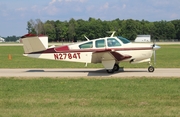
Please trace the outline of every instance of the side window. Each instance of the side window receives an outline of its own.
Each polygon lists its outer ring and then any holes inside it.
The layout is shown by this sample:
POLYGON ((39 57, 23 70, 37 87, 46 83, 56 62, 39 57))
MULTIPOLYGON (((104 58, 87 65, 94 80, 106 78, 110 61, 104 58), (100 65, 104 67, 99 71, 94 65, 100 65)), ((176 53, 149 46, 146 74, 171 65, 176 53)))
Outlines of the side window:
POLYGON ((103 38, 102 40, 98 40, 95 42, 96 48, 100 48, 105 47, 105 40, 103 38))
POLYGON ((89 42, 79 45, 80 50, 81 49, 92 48, 93 47, 93 43, 92 42, 89 42))
POLYGON ((121 44, 114 38, 109 38, 108 37, 107 42, 108 47, 110 47, 121 46, 121 44))

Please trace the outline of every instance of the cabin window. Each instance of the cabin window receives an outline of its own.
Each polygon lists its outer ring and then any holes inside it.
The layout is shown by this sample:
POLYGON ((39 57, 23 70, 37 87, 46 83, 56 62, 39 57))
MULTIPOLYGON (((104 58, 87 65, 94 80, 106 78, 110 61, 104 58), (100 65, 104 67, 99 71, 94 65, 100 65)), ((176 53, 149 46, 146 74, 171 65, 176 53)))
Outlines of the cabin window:
POLYGON ((80 50, 81 49, 92 48, 93 47, 93 43, 92 42, 89 42, 79 45, 80 50))
POLYGON ((114 38, 109 38, 108 37, 107 42, 108 47, 110 47, 121 46, 121 44, 114 38))
POLYGON ((98 40, 95 42, 96 48, 100 48, 105 47, 105 40, 103 38, 102 40, 98 40))

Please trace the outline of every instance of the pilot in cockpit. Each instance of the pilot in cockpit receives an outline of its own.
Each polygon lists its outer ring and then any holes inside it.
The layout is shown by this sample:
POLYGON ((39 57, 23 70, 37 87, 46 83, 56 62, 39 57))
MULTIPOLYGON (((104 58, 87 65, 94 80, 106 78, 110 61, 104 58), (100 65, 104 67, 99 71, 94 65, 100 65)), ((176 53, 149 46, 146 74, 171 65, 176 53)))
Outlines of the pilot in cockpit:
POLYGON ((108 46, 110 47, 115 46, 116 42, 115 40, 108 40, 108 46))

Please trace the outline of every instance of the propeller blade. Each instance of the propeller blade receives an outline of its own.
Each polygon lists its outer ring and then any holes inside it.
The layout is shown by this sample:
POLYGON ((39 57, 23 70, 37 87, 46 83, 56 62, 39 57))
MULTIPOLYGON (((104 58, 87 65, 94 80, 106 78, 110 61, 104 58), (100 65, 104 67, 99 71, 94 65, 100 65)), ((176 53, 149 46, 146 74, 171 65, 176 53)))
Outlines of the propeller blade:
POLYGON ((161 48, 161 47, 155 44, 153 44, 153 50, 156 50, 161 48))
POLYGON ((154 65, 156 65, 156 51, 154 49, 154 65))
POLYGON ((159 46, 154 43, 152 46, 153 47, 154 59, 154 66, 156 63, 156 50, 157 50, 161 47, 159 46))
POLYGON ((160 49, 160 46, 156 45, 155 41, 156 42, 155 38, 153 41, 152 49, 153 47, 154 60, 154 65, 156 65, 156 50, 160 49))

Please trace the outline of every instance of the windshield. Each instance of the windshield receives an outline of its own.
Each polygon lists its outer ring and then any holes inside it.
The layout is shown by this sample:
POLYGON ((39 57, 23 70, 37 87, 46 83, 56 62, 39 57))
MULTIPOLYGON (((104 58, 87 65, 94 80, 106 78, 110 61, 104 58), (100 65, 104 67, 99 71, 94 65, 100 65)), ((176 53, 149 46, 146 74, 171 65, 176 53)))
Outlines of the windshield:
POLYGON ((129 43, 131 42, 127 39, 121 36, 116 37, 123 42, 125 44, 129 43))

